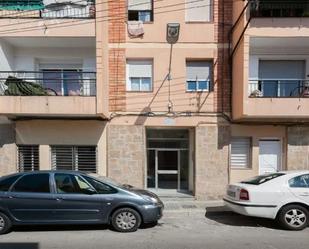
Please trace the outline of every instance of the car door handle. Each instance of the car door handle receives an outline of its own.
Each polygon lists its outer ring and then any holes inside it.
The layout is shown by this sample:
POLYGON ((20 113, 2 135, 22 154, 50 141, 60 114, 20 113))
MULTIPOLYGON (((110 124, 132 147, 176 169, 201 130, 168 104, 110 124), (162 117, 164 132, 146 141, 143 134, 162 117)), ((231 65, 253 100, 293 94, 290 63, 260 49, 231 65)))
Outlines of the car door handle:
POLYGON ((304 192, 306 193, 301 193, 300 196, 309 196, 309 192, 304 192))
POLYGON ((56 198, 56 201, 59 202, 63 200, 64 199, 58 198, 56 198))

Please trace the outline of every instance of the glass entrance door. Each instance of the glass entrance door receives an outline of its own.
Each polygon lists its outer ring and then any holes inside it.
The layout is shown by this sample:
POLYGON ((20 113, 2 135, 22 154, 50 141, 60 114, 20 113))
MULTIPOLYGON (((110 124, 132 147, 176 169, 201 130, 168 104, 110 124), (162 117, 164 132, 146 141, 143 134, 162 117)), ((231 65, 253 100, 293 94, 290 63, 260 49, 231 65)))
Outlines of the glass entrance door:
POLYGON ((164 189, 169 190, 173 189, 178 191, 183 190, 188 190, 188 150, 172 149, 153 149, 148 151, 148 157, 147 180, 147 188, 164 189))
POLYGON ((156 188, 165 189, 178 189, 179 191, 179 183, 180 163, 179 150, 156 150, 156 180, 157 180, 156 184, 156 188))

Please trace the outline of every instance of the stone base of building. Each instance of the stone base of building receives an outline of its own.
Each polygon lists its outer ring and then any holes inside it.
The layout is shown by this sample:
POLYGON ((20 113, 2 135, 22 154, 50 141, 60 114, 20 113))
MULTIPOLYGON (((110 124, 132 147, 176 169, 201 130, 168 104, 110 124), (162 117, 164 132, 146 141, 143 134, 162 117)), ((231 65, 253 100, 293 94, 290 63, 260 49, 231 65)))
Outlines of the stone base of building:
MULTIPOLYGON (((39 120, 19 121, 0 125, 0 174, 4 175, 15 172, 21 169, 20 164, 25 163, 18 150, 19 146, 36 146, 38 151, 38 168, 42 170, 55 169, 61 164, 61 160, 54 154, 52 148, 56 146, 72 148, 76 154, 80 147, 94 147, 96 163, 95 171, 99 174, 110 177, 122 183, 167 194, 172 193, 188 194, 199 200, 219 200, 225 193, 226 185, 230 182, 236 182, 257 175, 261 173, 261 160, 269 142, 280 146, 280 152, 277 157, 279 170, 309 169, 309 126, 294 127, 278 126, 272 126, 232 125, 224 121, 210 122, 202 122, 197 119, 173 119, 147 118, 147 120, 138 120, 137 124, 130 119, 110 122, 100 121, 39 120), (249 165, 243 168, 230 167, 231 151, 231 141, 235 138, 249 137, 251 142, 249 165)), ((78 169, 78 163, 75 162, 71 169, 78 169)), ((74 156, 79 159, 79 154, 74 156)))

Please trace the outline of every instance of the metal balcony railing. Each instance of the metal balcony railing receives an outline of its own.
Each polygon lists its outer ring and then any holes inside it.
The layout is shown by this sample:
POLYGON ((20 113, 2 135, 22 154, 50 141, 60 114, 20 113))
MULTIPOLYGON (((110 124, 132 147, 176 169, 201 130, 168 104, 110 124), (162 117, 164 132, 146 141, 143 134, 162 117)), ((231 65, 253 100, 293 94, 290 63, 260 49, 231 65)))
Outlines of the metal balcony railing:
POLYGON ((94 0, 80 0, 68 1, 44 0, 20 0, 16 1, 12 0, 2 0, 0 3, 0 18, 6 18, 19 19, 30 18, 34 19, 38 18, 51 19, 64 19, 68 18, 73 19, 86 19, 95 18, 95 12, 96 12, 94 0))
POLYGON ((309 1, 307 0, 251 0, 251 17, 309 17, 309 1))
POLYGON ((249 81, 249 97, 280 98, 309 98, 309 80, 299 79, 253 79, 249 81))
POLYGON ((0 95, 11 96, 96 96, 96 72, 88 72, 74 69, 72 70, 51 70, 36 71, 0 71, 0 95))

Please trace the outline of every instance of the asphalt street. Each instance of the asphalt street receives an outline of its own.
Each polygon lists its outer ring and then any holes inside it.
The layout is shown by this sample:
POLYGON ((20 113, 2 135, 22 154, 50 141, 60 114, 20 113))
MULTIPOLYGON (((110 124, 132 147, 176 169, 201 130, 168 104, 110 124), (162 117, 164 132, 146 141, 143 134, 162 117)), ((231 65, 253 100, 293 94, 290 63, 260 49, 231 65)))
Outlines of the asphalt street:
POLYGON ((16 228, 10 233, 5 235, 0 236, 0 249, 91 249, 97 248, 120 249, 124 248, 141 249, 147 248, 148 249, 191 249, 195 248, 202 249, 290 249, 309 249, 309 228, 299 232, 285 231, 280 229, 272 222, 268 220, 245 217, 227 212, 198 213, 191 215, 179 212, 165 215, 155 227, 145 227, 134 233, 128 233, 124 234, 115 232, 104 226, 71 226, 16 228))

